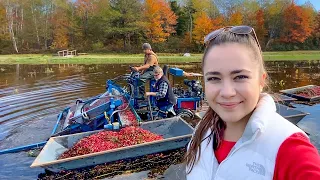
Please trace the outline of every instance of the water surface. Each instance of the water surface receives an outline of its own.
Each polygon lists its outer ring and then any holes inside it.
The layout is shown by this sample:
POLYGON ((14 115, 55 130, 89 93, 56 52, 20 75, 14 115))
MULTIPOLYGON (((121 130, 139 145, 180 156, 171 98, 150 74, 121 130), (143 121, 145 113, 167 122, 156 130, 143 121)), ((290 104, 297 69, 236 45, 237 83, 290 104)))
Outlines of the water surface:
MULTIPOLYGON (((75 102, 77 98, 85 99, 104 92, 106 80, 130 72, 127 64, 123 65, 119 64, 113 65, 108 64, 88 65, 59 64, 41 65, 21 65, 0 65, 0 149, 3 149, 46 140, 50 135, 58 114, 66 107, 75 102)), ((292 88, 311 84, 320 85, 320 65, 319 61, 299 61, 287 62, 267 62, 266 66, 270 76, 270 86, 274 92, 283 89, 292 88)), ((21 152, 13 154, 0 155, 0 179, 35 179, 42 169, 34 169, 28 168, 35 158, 27 157, 26 152, 21 152)), ((307 106, 297 105, 297 108, 312 114, 303 119, 298 125, 304 130, 308 132, 313 143, 320 149, 319 135, 320 129, 320 121, 318 113, 320 109, 319 104, 311 108, 307 106)), ((183 64, 170 64, 170 67, 176 66, 182 68, 188 72, 201 72, 201 65, 198 63, 185 63, 183 64)), ((175 84, 182 84, 183 78, 175 78, 175 84)), ((139 177, 144 174, 138 173, 139 177)))

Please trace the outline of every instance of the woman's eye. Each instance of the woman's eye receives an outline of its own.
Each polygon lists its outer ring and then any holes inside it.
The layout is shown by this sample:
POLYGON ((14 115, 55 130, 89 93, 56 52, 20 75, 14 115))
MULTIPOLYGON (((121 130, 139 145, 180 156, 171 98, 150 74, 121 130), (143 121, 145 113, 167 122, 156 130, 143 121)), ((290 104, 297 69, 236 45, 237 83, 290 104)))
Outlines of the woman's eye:
POLYGON ((220 80, 220 78, 214 77, 209 77, 208 76, 207 81, 216 81, 220 80))
POLYGON ((247 79, 249 77, 244 75, 240 75, 235 77, 236 80, 247 79))

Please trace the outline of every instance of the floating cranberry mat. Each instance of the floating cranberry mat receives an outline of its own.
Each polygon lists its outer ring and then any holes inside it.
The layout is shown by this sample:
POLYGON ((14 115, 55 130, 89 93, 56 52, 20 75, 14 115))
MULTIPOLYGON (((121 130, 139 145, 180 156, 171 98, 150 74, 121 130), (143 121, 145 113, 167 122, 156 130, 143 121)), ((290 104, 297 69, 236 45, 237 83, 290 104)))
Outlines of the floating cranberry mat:
POLYGON ((280 92, 286 95, 297 99, 301 101, 319 101, 320 99, 320 86, 314 85, 307 85, 309 86, 304 86, 290 89, 282 90, 280 92))

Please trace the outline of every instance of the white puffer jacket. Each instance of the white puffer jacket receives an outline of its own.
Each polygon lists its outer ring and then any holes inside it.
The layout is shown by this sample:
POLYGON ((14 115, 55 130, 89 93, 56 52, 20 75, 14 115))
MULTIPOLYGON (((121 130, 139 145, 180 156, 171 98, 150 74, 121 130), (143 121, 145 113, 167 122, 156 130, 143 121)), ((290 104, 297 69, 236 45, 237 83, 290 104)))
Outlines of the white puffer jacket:
MULTIPOLYGON (((198 162, 194 166, 190 174, 187 175, 187 180, 240 180, 244 179, 249 180, 272 180, 274 172, 276 158, 278 150, 282 143, 291 135, 299 132, 304 133, 303 131, 281 116, 276 111, 276 106, 271 96, 267 94, 261 94, 261 97, 255 110, 250 118, 242 136, 231 150, 226 159, 219 164, 216 159, 213 149, 212 140, 208 145, 208 138, 201 143, 201 156, 198 162)), ((204 137, 207 137, 212 131, 208 131, 204 137)))

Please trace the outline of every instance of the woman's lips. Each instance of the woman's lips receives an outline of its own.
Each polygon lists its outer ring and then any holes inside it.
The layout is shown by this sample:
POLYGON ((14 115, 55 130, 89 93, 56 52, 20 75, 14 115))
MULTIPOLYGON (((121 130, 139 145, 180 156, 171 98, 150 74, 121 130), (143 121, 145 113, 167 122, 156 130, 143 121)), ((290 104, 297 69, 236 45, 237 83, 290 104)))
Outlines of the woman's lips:
POLYGON ((236 107, 241 103, 242 103, 242 101, 240 102, 232 102, 218 103, 221 107, 228 109, 232 109, 236 107))

